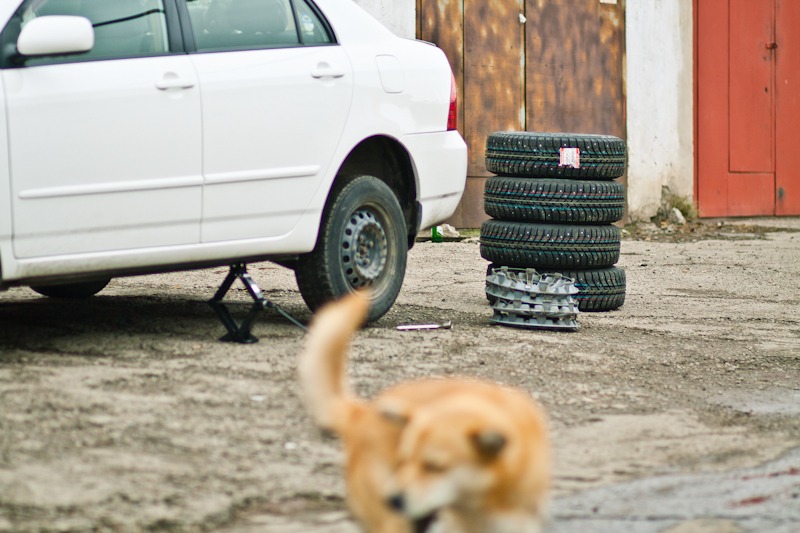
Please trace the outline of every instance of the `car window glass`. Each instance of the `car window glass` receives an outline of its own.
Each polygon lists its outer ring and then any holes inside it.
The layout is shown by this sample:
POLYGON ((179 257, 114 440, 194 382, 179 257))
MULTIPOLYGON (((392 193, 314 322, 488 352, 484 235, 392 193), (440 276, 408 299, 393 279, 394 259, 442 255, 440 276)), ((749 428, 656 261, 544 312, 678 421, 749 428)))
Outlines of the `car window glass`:
POLYGON ((25 61, 26 65, 48 64, 101 59, 112 59, 163 54, 169 51, 166 21, 164 11, 163 0, 26 0, 20 7, 3 32, 3 43, 15 43, 21 29, 30 21, 40 16, 61 15, 83 16, 91 21, 94 30, 95 43, 92 49, 85 53, 54 57, 29 58, 25 61))
POLYGON ((297 17, 301 38, 304 44, 315 44, 332 43, 332 38, 326 26, 321 19, 308 3, 303 0, 296 0, 297 17))
POLYGON ((294 46, 300 44, 289 0, 186 0, 190 15, 195 44, 199 51, 237 50, 259 48, 294 46))
POLYGON ((309 3, 303 0, 229 0, 185 0, 189 15, 197 51, 216 51, 270 48, 332 43, 333 40, 326 24, 309 3))

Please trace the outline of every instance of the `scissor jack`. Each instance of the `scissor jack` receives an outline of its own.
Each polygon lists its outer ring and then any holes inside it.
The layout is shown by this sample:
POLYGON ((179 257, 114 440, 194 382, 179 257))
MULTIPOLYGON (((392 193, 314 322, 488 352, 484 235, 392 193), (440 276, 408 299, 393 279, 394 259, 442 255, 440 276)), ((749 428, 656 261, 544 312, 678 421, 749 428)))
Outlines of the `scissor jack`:
POLYGON ((277 305, 265 298, 261 290, 248 273, 245 263, 235 263, 230 266, 229 272, 212 299, 208 302, 225 327, 228 333, 219 339, 223 341, 242 343, 246 344, 258 342, 258 338, 252 335, 251 328, 259 312, 264 309, 274 309, 292 323, 304 331, 308 328, 295 319, 277 305), (236 322, 228 308, 222 301, 233 284, 237 279, 241 281, 254 301, 254 303, 246 317, 240 324, 236 322))

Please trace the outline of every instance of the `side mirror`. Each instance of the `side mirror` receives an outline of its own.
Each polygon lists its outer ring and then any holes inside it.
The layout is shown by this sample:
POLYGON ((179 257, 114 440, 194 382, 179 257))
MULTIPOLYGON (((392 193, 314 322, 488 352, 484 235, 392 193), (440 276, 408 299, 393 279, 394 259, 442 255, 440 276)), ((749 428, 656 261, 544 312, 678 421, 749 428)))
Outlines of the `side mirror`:
POLYGON ((44 56, 88 52, 94 45, 94 32, 91 22, 85 17, 53 15, 40 17, 33 19, 24 26, 17 41, 17 52, 23 56, 44 56))

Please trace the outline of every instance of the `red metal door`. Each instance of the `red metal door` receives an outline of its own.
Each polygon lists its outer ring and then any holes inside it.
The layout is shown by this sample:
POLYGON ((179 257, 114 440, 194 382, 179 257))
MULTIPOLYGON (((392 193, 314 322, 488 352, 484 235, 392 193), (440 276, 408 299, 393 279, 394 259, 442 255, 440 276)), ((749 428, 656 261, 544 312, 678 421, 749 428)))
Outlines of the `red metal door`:
POLYGON ((800 214, 800 177, 797 170, 800 160, 797 151, 788 148, 800 140, 797 67, 800 63, 800 48, 795 35, 790 34, 788 26, 800 20, 800 4, 794 0, 697 0, 698 93, 697 98, 697 197, 700 216, 739 216, 789 214, 800 214))
POLYGON ((776 215, 800 215, 800 137, 800 33, 798 26, 800 22, 800 0, 782 0, 777 3, 776 46, 775 52, 777 62, 776 73, 776 158, 776 215))

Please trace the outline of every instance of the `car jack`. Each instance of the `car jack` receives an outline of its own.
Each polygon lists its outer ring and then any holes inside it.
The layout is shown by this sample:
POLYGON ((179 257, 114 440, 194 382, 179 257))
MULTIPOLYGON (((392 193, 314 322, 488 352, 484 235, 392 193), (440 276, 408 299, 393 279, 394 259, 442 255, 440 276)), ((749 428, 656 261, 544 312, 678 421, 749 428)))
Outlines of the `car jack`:
POLYGON ((252 335, 251 328, 260 310, 267 309, 274 309, 293 324, 305 331, 308 330, 305 326, 291 316, 277 305, 264 298, 262 291, 248 273, 245 263, 236 263, 231 265, 229 272, 212 299, 208 303, 216 313, 228 332, 220 340, 230 342, 235 342, 247 344, 258 342, 258 338, 252 335), (240 324, 236 322, 228 308, 222 301, 233 284, 239 278, 254 301, 253 305, 245 319, 240 324))

